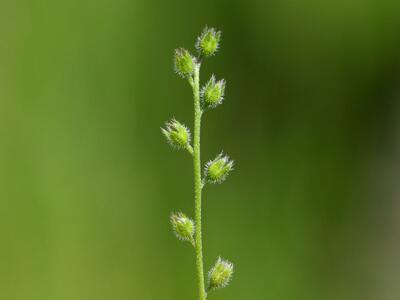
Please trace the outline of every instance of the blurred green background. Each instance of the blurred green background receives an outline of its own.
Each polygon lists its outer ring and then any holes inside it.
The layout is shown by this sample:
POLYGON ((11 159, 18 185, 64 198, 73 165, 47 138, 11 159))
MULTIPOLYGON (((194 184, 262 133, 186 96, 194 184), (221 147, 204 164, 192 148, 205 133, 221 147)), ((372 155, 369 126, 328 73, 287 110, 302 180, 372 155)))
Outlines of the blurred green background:
POLYGON ((236 161, 236 169, 224 185, 206 187, 204 195, 204 237, 205 266, 208 270, 219 254, 235 263, 237 271, 230 287, 210 295, 210 299, 337 300, 394 300, 400 297, 400 75, 400 2, 396 0, 207 1, 103 0, 1 0, 0 8, 0 299, 16 300, 197 299, 194 256, 189 245, 177 241, 170 230, 169 213, 179 209, 193 216, 192 165, 188 154, 170 150, 160 132, 160 126, 172 116, 189 125, 193 123, 191 87, 173 73, 172 58, 174 48, 184 46, 192 50, 196 38, 206 23, 223 31, 222 49, 217 56, 206 61, 202 70, 202 83, 213 73, 227 80, 226 102, 203 117, 202 160, 211 159, 223 149, 236 161))

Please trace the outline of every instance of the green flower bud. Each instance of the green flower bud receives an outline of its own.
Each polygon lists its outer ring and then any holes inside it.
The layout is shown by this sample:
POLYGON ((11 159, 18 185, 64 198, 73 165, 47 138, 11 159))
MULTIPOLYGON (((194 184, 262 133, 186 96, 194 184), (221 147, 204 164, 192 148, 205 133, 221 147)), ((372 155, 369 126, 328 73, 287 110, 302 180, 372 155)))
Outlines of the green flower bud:
POLYGON ((174 119, 172 119, 172 120, 166 123, 166 128, 161 128, 161 130, 170 145, 179 149, 184 148, 188 149, 187 148, 191 146, 189 145, 190 141, 190 132, 188 128, 184 125, 174 119))
POLYGON ((228 175, 229 173, 233 168, 233 161, 229 159, 229 157, 225 155, 224 157, 222 153, 221 152, 214 160, 210 161, 206 164, 205 171, 205 176, 206 180, 210 183, 220 183, 224 181, 228 175))
POLYGON ((208 28, 206 27, 198 39, 196 45, 196 47, 200 54, 201 55, 206 57, 211 56, 215 54, 219 47, 219 43, 221 38, 221 32, 217 31, 213 28, 208 28))
POLYGON ((175 234, 178 239, 186 241, 190 241, 194 246, 194 239, 193 237, 195 229, 195 226, 193 221, 181 212, 177 212, 179 213, 172 213, 170 218, 173 229, 175 234))
POLYGON ((226 287, 229 283, 232 277, 233 273, 233 267, 234 267, 232 263, 226 260, 224 260, 219 257, 216 263, 213 268, 209 271, 208 276, 208 288, 209 290, 213 290, 226 287))
POLYGON ((174 60, 175 70, 181 77, 188 77, 193 73, 196 61, 195 60, 187 50, 183 48, 180 48, 175 50, 174 60))
POLYGON ((201 93, 201 97, 203 104, 204 107, 208 108, 212 108, 217 106, 222 103, 224 95, 226 82, 223 79, 216 82, 215 77, 213 74, 212 76, 205 86, 202 88, 201 93))

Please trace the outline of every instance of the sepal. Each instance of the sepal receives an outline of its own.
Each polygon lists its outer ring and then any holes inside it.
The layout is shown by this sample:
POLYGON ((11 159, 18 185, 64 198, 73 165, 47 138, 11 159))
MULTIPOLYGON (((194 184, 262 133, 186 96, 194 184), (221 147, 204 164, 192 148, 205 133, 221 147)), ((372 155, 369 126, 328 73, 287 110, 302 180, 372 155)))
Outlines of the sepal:
POLYGON ((234 266, 233 263, 230 262, 219 257, 217 261, 213 267, 209 272, 208 275, 208 290, 212 291, 217 289, 226 287, 228 285, 232 278, 234 266))
POLYGON ((217 31, 213 28, 211 28, 205 27, 205 28, 202 33, 197 39, 196 48, 201 56, 208 57, 213 55, 218 51, 221 38, 221 31, 217 31))
POLYGON ((180 48, 175 50, 174 59, 174 68, 177 73, 183 78, 188 77, 188 78, 193 74, 196 62, 196 60, 187 50, 183 48, 180 48))
POLYGON ((206 164, 204 173, 206 182, 213 183, 222 183, 233 169, 233 161, 229 159, 228 155, 223 155, 223 153, 220 153, 215 159, 210 161, 206 164))
POLYGON ((221 104, 224 98, 225 89, 226 83, 224 79, 217 81, 216 80, 214 75, 212 75, 210 79, 202 89, 200 93, 203 106, 203 108, 213 108, 221 104))
POLYGON ((165 123, 165 128, 161 128, 161 130, 163 134, 166 138, 168 143, 172 146, 179 149, 191 149, 190 142, 191 138, 189 129, 184 125, 174 119, 173 119, 165 123))
POLYGON ((194 247, 195 242, 193 237, 194 235, 195 230, 195 226, 193 220, 192 220, 182 213, 178 212, 179 213, 172 213, 170 217, 170 220, 175 234, 178 239, 191 242, 194 247))

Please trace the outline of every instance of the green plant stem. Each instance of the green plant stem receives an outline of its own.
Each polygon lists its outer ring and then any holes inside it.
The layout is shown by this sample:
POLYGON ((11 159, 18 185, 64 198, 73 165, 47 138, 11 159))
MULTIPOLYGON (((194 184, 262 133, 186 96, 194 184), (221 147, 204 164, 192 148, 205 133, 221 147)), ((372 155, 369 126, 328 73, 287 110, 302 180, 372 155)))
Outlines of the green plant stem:
POLYGON ((196 64, 194 71, 193 82, 194 108, 194 131, 193 152, 194 174, 195 212, 195 239, 196 261, 198 280, 199 296, 199 300, 206 300, 206 294, 204 280, 202 245, 202 241, 201 208, 202 208, 201 199, 202 188, 201 171, 200 144, 201 122, 201 118, 202 112, 200 104, 199 76, 200 68, 200 64, 196 64))

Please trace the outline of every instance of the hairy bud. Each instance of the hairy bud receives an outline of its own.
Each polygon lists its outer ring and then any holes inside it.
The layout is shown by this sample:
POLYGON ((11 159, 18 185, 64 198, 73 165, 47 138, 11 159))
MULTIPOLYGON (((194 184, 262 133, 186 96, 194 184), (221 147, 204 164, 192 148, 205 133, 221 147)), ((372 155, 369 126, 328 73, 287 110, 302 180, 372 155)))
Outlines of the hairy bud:
POLYGON ((212 108, 217 106, 222 103, 224 95, 226 82, 223 79, 216 82, 215 76, 213 74, 210 79, 202 89, 201 92, 201 97, 203 105, 206 108, 212 108))
POLYGON ((217 51, 219 47, 219 43, 221 38, 221 32, 217 31, 213 28, 208 28, 206 27, 198 39, 196 45, 197 50, 198 50, 201 55, 206 57, 214 55, 217 51))
POLYGON ((175 71, 182 77, 188 77, 193 73, 195 65, 195 60, 187 50, 183 48, 180 48, 175 50, 174 61, 175 71))
POLYGON ((181 240, 190 241, 194 246, 194 239, 193 237, 195 229, 195 226, 193 221, 181 212, 177 212, 179 213, 172 213, 170 219, 174 232, 177 238, 181 240))
POLYGON ((208 276, 208 288, 209 290, 213 290, 226 287, 229 283, 232 277, 233 273, 233 267, 234 267, 232 263, 226 260, 224 260, 219 257, 213 268, 209 271, 208 276))
POLYGON ((206 180, 210 183, 220 183, 224 181, 228 175, 229 173, 233 168, 233 161, 229 159, 229 157, 225 155, 225 157, 221 152, 214 160, 210 161, 206 164, 205 171, 205 176, 206 180))
POLYGON ((161 128, 161 130, 170 145, 179 149, 184 148, 188 149, 187 148, 191 146, 189 145, 190 141, 190 133, 188 128, 187 127, 176 120, 174 119, 173 119, 165 124, 166 128, 161 128))

